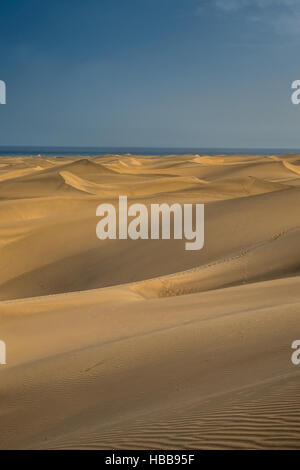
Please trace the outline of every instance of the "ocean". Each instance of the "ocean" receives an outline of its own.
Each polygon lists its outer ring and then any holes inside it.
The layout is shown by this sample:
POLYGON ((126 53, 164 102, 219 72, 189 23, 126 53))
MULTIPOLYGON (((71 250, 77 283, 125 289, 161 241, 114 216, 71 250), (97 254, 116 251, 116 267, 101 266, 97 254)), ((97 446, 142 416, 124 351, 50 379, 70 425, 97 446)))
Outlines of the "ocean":
POLYGON ((231 155, 235 154, 264 155, 278 155, 296 153, 300 153, 300 149, 266 148, 215 148, 187 147, 183 148, 163 147, 53 147, 36 147, 20 146, 16 147, 10 146, 0 146, 0 156, 88 156, 96 156, 108 154, 115 154, 122 155, 126 154, 141 155, 166 155, 173 154, 177 155, 188 154, 211 155, 231 155))

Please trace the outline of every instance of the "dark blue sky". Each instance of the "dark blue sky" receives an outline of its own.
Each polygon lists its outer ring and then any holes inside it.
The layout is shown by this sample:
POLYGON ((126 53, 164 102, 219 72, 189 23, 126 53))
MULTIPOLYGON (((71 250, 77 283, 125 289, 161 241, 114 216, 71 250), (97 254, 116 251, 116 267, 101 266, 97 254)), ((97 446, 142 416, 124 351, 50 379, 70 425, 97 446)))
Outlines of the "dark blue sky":
POLYGON ((300 36, 300 0, 111 0, 12 0, 1 4, 0 33, 0 79, 5 80, 7 87, 7 105, 0 105, 0 145, 87 146, 123 146, 300 147, 300 106, 291 105, 291 82, 300 78, 299 52, 300 36))

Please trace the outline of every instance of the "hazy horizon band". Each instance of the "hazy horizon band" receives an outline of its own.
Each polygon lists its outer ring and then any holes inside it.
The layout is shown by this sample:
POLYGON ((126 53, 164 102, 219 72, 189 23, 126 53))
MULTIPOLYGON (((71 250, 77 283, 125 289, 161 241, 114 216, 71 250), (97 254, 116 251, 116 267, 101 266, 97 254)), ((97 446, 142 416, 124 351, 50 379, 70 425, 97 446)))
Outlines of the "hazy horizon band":
POLYGON ((77 156, 96 156, 108 154, 131 154, 163 156, 172 154, 176 155, 189 154, 212 155, 231 155, 235 154, 244 155, 278 155, 295 153, 300 154, 300 149, 292 148, 260 148, 252 147, 254 148, 222 147, 218 148, 212 147, 137 147, 134 146, 130 147, 80 147, 36 146, 0 146, 0 156, 77 156))

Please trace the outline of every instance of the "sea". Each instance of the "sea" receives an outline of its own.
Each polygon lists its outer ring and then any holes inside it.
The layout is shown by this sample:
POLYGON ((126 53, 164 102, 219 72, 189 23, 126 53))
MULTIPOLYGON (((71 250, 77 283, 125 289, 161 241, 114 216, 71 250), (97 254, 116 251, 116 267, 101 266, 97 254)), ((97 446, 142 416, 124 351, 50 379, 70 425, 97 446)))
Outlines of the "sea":
POLYGON ((272 155, 295 154, 300 154, 300 149, 286 148, 212 148, 190 147, 176 148, 170 147, 58 147, 54 147, 5 146, 0 146, 0 156, 55 156, 59 157, 70 156, 98 156, 110 154, 125 155, 125 154, 140 155, 155 155, 159 156, 170 155, 196 154, 201 155, 272 155))

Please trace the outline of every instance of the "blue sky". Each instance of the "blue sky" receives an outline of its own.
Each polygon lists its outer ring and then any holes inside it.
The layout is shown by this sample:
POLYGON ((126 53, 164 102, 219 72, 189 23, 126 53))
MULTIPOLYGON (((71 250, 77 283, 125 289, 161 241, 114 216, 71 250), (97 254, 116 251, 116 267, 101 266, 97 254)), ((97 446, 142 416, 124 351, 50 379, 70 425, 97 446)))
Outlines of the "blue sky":
POLYGON ((300 147, 300 106, 291 105, 291 83, 300 77, 299 53, 300 35, 300 0, 111 0, 22 0, 1 3, 0 34, 0 79, 5 80, 7 87, 7 105, 0 105, 0 145, 72 146, 275 147, 300 147))

